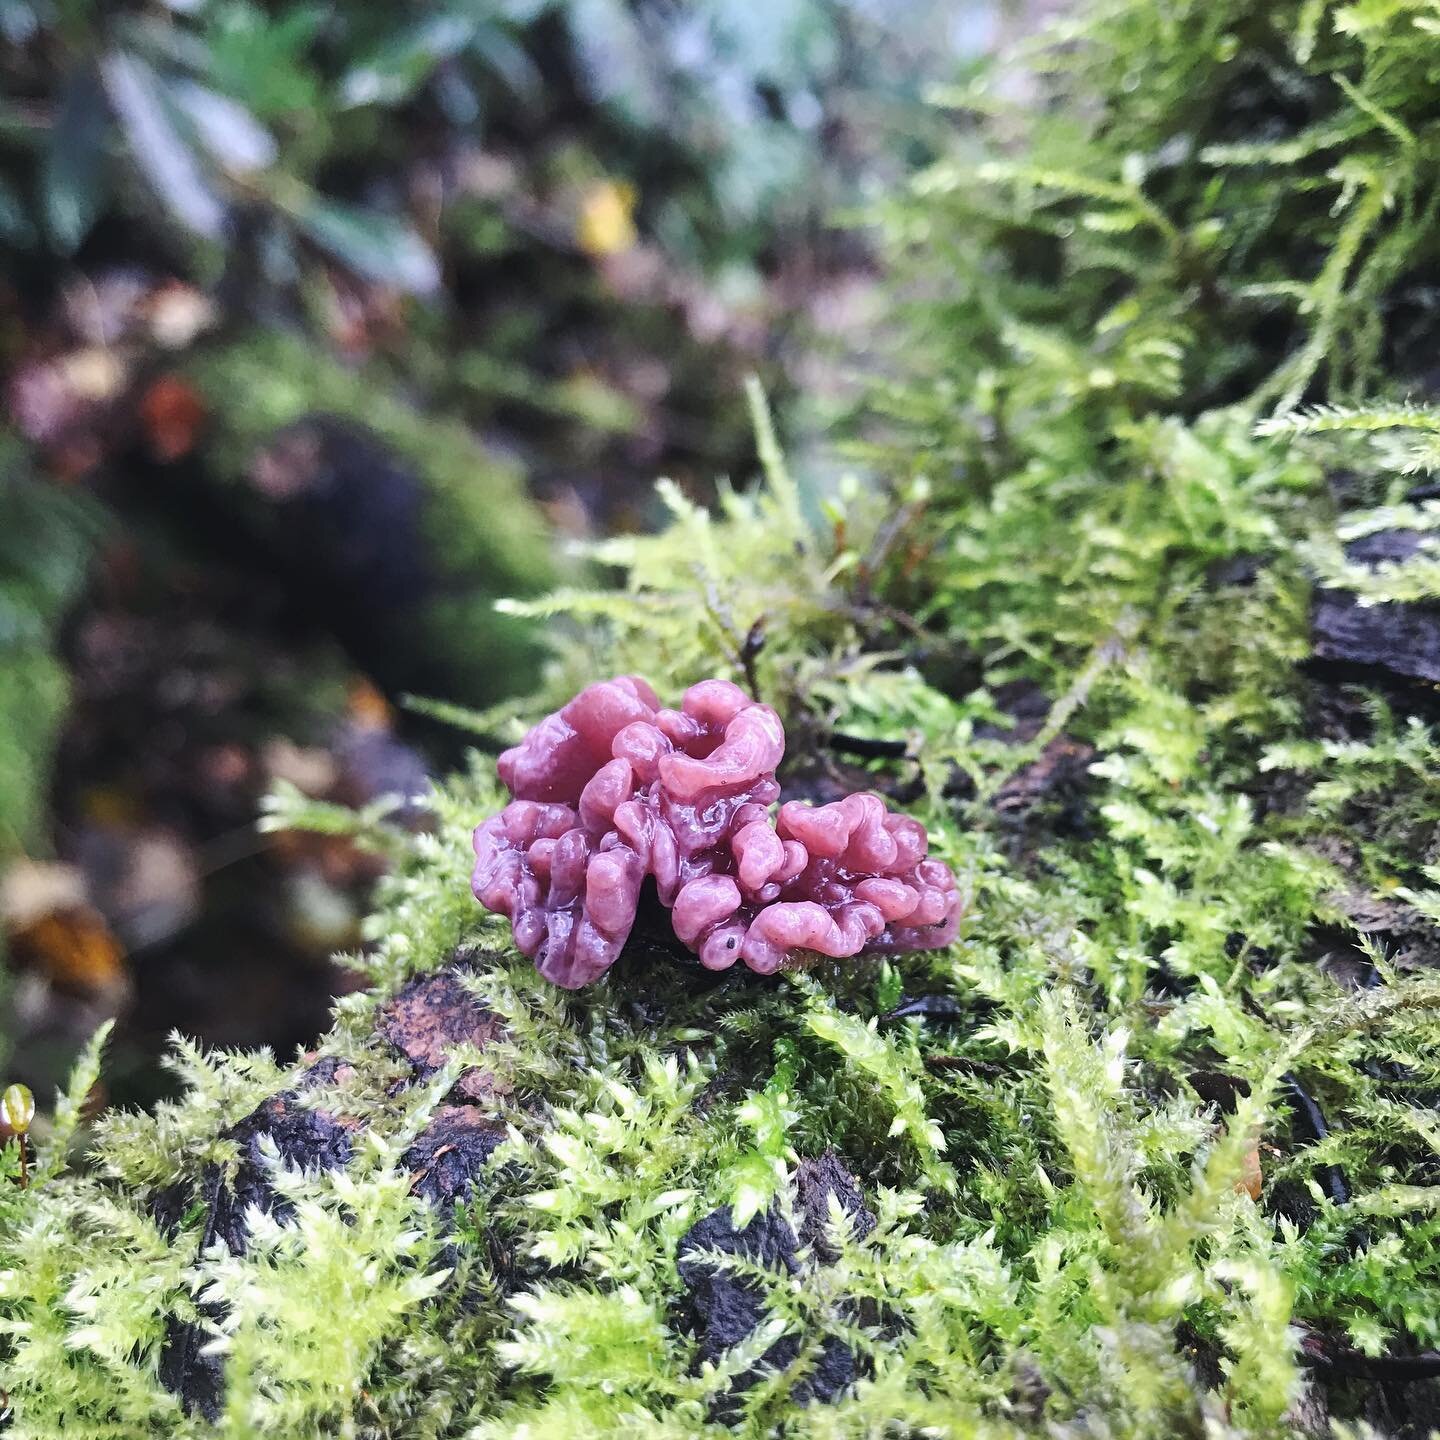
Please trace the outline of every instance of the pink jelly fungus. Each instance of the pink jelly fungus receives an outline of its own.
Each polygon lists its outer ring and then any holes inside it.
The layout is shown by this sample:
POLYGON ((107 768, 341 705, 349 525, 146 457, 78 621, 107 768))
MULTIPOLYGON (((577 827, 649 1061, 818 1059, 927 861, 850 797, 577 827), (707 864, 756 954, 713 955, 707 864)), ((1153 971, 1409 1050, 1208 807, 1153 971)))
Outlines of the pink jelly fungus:
POLYGON ((889 812, 880 796, 862 792, 819 807, 791 801, 770 812, 780 793, 775 771, 784 753, 785 732, 778 714, 726 680, 706 680, 686 690, 680 710, 662 708, 649 685, 633 676, 591 685, 499 757, 498 771, 514 800, 474 831, 473 893, 486 908, 509 917, 517 945, 549 980, 570 989, 595 981, 615 962, 633 926, 644 881, 652 877, 678 938, 712 971, 742 961, 757 973, 770 974, 810 953, 834 957, 941 947, 955 938, 962 906, 953 874, 945 864, 927 858, 928 834, 916 820, 889 812))

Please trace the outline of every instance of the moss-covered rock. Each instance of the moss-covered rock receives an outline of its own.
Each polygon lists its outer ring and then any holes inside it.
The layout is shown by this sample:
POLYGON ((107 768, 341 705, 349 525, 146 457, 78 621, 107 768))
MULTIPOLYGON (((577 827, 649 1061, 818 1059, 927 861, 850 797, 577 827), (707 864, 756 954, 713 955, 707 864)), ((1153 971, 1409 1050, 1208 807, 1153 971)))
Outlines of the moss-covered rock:
POLYGON ((550 541, 518 467, 485 449, 462 423, 421 415, 396 393, 388 377, 348 368, 300 340, 270 332, 218 344, 193 360, 190 374, 213 418, 211 499, 226 525, 240 527, 266 566, 279 568, 367 669, 394 690, 443 688, 453 697, 478 702, 523 689, 537 671, 537 642, 524 626, 493 609, 501 596, 533 594, 554 583, 558 572, 550 541))

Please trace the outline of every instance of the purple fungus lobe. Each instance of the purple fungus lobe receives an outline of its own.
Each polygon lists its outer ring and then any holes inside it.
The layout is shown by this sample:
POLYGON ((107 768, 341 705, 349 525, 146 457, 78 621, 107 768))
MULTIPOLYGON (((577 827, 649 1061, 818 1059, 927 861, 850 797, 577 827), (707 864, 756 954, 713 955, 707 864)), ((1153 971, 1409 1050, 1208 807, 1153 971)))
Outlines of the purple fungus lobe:
POLYGON ((650 686, 634 676, 591 685, 499 757, 498 774, 514 799, 475 830, 472 889, 483 906, 510 919, 516 944, 554 984, 576 989, 597 979, 614 963, 630 933, 645 881, 652 878, 678 938, 712 971, 743 963, 766 975, 814 954, 847 958, 863 951, 892 953, 943 946, 955 938, 962 907, 955 879, 947 865, 927 858, 928 836, 919 821, 890 812, 879 795, 861 792, 819 807, 790 801, 771 814, 781 791, 775 773, 784 753, 785 733, 779 715, 728 681, 713 679, 689 687, 678 710, 663 708, 650 686))

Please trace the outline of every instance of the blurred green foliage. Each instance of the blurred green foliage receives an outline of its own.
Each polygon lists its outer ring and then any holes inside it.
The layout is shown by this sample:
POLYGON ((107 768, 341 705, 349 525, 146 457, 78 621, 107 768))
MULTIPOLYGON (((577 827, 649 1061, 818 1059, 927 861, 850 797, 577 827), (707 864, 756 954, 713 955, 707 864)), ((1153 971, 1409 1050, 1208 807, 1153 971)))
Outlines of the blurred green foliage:
POLYGON ((6 0, 0 21, 8 46, 0 130, 7 177, 0 191, 0 236, 12 244, 69 256, 110 216, 161 211, 210 271, 232 263, 242 238, 275 281, 293 275, 309 248, 325 252, 359 274, 425 294, 442 280, 433 237, 411 219, 403 177, 378 178, 417 149, 442 161, 447 136, 516 133, 586 113, 584 142, 599 163, 643 181, 664 173, 687 179, 643 198, 654 230, 675 253, 709 261, 753 253, 790 220, 807 218, 826 171, 817 138, 842 86, 863 84, 873 103, 910 83, 897 59, 862 47, 897 41, 927 6, 906 3, 888 17, 840 0, 780 0, 768 6, 626 4, 619 0, 454 0, 432 5, 257 4, 254 0, 177 0, 152 6, 87 3, 83 0, 6 0))
POLYGON ((26 473, 18 447, 8 444, 0 454, 0 466, 7 472, 0 493, 0 570, 6 579, 0 587, 0 855, 33 844, 41 833, 50 741, 65 705, 66 685, 63 669, 53 655, 57 631, 67 608, 79 591, 102 522, 95 508, 80 497, 44 486, 26 473))

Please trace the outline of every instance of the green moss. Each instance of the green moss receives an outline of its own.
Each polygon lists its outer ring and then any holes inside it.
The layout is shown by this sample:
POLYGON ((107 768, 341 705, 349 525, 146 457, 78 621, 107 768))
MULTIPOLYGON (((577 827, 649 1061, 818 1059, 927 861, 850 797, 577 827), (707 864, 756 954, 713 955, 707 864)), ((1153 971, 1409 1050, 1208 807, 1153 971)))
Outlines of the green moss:
POLYGON ((0 721, 6 738, 0 751, 0 790, 6 798, 4 850, 12 852, 39 837, 44 810, 52 748, 69 694, 65 669, 48 654, 27 651, 10 656, 4 663, 4 677, 0 684, 0 721))
MULTIPOLYGON (((578 996, 548 988, 468 895, 469 828, 501 802, 487 755, 437 791, 435 833, 419 837, 281 795, 272 822, 354 830, 397 858, 370 921, 372 992, 345 998, 322 1049, 353 1067, 326 1102, 361 1121, 355 1159, 344 1172, 274 1178, 297 1208, 293 1224, 263 1223, 245 1255, 157 1239, 156 1190, 233 1158, 219 1133, 283 1083, 265 1059, 181 1055, 190 1095, 153 1116, 102 1117, 90 1169, 27 1191, 0 1238, 0 1322, 16 1433, 467 1435, 1264 1435, 1314 1433, 1367 1416, 1368 1391, 1308 1370, 1302 1347, 1403 1354, 1435 1345, 1440 1278, 1433 1098, 1440 1075, 1440 983, 1435 974, 1435 736, 1422 696, 1384 697, 1306 675, 1309 584, 1360 581, 1334 539, 1386 524, 1431 525, 1406 488, 1434 465, 1429 412, 1393 408, 1411 381, 1418 276, 1436 248, 1426 15, 1418 6, 1113 3, 1090 8, 1037 53, 1053 106, 968 90, 954 153, 893 204, 886 222, 897 278, 926 301, 902 328, 909 374, 872 399, 851 450, 891 482, 809 487, 790 476, 757 406, 768 483, 705 514, 668 487, 665 533, 598 546, 621 585, 509 606, 545 622, 556 660, 527 716, 600 674, 638 670, 666 694, 709 673, 744 680, 786 711, 798 768, 825 766, 827 733, 906 739, 913 760, 873 764, 874 782, 903 788, 970 897, 962 939, 946 952, 701 985, 684 966, 636 954, 578 996), (466 946, 481 959, 471 984, 507 1026, 482 1063, 505 1082, 486 1102, 508 1136, 451 1234, 412 1196, 399 1158, 468 1057, 408 1090, 373 1025, 377 1005, 466 946), (874 1230, 832 1216, 835 1263, 794 1275, 760 1272, 767 1325, 709 1366, 683 1319, 679 1240, 701 1215, 788 1205, 795 1163, 830 1144, 861 1179, 874 1230), (195 1318, 205 1297, 226 1301, 230 1385, 219 1425, 183 1419, 156 1379, 165 1315, 195 1318), (1015 781, 1060 736, 1097 754, 1077 793, 1016 816, 1015 781), (828 1332, 861 1356, 861 1378, 833 1403, 805 1403, 802 1385, 828 1332), (796 1362, 747 1388, 737 1383, 783 1332, 802 1337, 796 1362), (1049 701, 1040 731, 1009 736, 1017 692, 1049 701), (1256 424, 1275 404, 1302 397, 1348 407, 1256 424), (1358 455, 1367 463, 1353 501, 1326 476, 1358 455), (1373 989, 1340 984, 1335 957, 1374 969, 1373 989), (948 1016, 895 1016, 913 996, 944 997, 948 1016)), ((1378 604, 1436 596, 1425 552, 1369 593, 1378 604)), ((518 715, 449 712, 497 739, 518 715)))
POLYGON ((67 696, 66 677, 52 655, 60 623, 84 580, 102 518, 96 506, 85 499, 33 481, 15 447, 0 436, 0 464, 6 472, 0 482, 0 859, 38 845, 52 750, 67 696))

